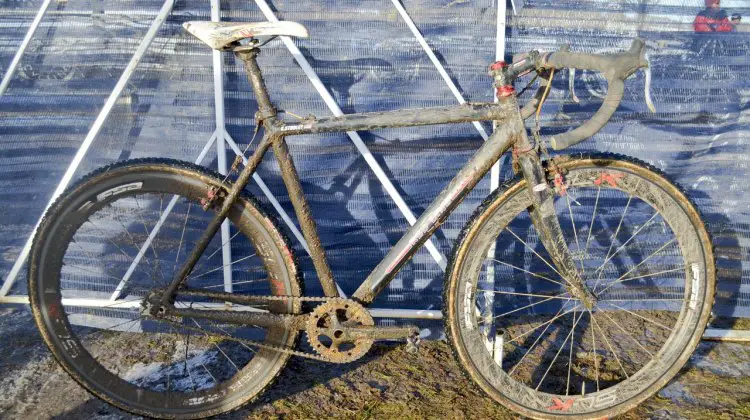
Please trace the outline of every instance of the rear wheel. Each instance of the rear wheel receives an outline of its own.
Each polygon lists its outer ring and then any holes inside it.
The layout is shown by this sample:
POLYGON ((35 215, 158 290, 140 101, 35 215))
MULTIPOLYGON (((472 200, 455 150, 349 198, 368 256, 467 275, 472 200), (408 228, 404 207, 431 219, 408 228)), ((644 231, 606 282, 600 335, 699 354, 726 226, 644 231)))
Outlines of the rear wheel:
MULTIPOLYGON (((167 286, 220 205, 220 200, 205 212, 201 203, 210 189, 223 186, 217 176, 195 165, 165 160, 145 160, 113 165, 89 176, 65 193, 48 212, 35 239, 29 270, 29 293, 35 320, 49 348, 66 371, 93 394, 127 411, 150 417, 177 418, 200 418, 232 410, 260 394, 275 379, 290 355, 248 344, 254 341, 276 346, 294 347, 298 333, 281 328, 263 328, 195 318, 150 317, 144 307, 144 299, 153 289, 167 286)), ((301 284, 291 248, 272 220, 245 196, 237 201, 228 216, 229 241, 216 234, 186 282, 188 288, 258 295, 302 296, 301 284), (230 245, 232 259, 224 258, 223 245, 230 245)), ((255 305, 239 305, 193 297, 181 297, 178 292, 174 306, 196 309, 222 309, 228 311, 269 311, 277 313, 299 313, 299 302, 284 300, 255 305)))
POLYGON ((447 334, 459 361, 471 378, 496 400, 521 413, 536 418, 599 418, 625 412, 664 386, 685 363, 701 338, 713 303, 715 272, 711 241, 697 209, 677 187, 660 174, 638 162, 607 156, 564 160, 559 163, 568 189, 564 195, 556 195, 555 208, 578 272, 598 301, 590 311, 566 291, 566 280, 553 265, 527 212, 532 203, 525 181, 519 181, 490 197, 470 220, 457 243, 447 275, 445 302, 447 334))

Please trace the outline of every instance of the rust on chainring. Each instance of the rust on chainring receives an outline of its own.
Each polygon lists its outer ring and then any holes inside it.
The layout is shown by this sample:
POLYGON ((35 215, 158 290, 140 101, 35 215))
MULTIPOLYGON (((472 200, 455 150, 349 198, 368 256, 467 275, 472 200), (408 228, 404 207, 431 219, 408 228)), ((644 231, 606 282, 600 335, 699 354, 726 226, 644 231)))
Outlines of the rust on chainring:
POLYGON ((365 307, 352 300, 340 298, 335 298, 315 308, 309 316, 306 329, 309 345, 321 356, 332 363, 347 363, 364 356, 371 347, 375 340, 366 334, 360 335, 351 335, 352 327, 374 327, 374 320, 365 307))

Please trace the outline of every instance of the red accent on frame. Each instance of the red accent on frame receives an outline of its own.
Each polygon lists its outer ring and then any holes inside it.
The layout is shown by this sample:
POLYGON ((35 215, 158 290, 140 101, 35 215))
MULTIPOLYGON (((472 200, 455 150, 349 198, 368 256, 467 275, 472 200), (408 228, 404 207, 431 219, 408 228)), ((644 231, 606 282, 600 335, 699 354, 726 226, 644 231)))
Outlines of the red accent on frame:
POLYGON ((511 86, 500 86, 502 87, 498 87, 496 93, 498 98, 511 96, 515 93, 515 89, 511 86))
POLYGON ((498 61, 490 65, 489 69, 492 71, 503 69, 508 67, 508 64, 504 61, 498 61))

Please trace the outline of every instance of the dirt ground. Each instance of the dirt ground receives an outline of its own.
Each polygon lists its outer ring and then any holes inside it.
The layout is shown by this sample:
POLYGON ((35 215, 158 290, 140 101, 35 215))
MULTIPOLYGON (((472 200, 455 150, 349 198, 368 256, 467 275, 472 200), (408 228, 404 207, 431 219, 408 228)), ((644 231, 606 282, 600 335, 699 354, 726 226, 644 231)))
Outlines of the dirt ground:
MULTIPOLYGON (((225 419, 299 419, 332 417, 357 419, 380 418, 477 418, 516 419, 516 415, 495 403, 464 377, 451 355, 447 343, 440 341, 425 342, 417 354, 408 354, 402 346, 389 344, 376 345, 367 356, 352 364, 334 365, 293 358, 276 384, 255 403, 220 418, 225 419)), ((92 397, 64 373, 51 358, 34 327, 30 314, 24 309, 6 307, 0 310, 0 403, 0 418, 19 419, 128 419, 135 418, 92 397)), ((688 365, 666 388, 621 419, 681 419, 750 418, 750 344, 702 342, 688 365)))

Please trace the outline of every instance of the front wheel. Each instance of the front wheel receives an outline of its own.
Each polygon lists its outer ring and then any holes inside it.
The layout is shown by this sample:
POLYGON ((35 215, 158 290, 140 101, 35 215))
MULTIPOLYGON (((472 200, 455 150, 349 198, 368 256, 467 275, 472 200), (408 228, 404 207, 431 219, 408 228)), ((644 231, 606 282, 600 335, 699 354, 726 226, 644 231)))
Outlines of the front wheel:
POLYGON ((615 415, 630 409, 662 388, 682 368, 702 336, 714 300, 715 268, 710 238, 698 211, 681 190, 660 173, 644 164, 612 155, 559 160, 558 164, 564 176, 566 192, 555 195, 555 209, 580 277, 597 298, 594 308, 588 309, 565 289, 567 280, 558 272, 531 222, 528 210, 533 202, 523 179, 489 197, 467 224, 457 243, 447 274, 445 298, 446 332, 458 360, 470 377, 494 399, 519 413, 536 418, 599 418, 615 415))
MULTIPOLYGON (((88 176, 61 196, 47 213, 36 235, 29 265, 29 290, 31 305, 39 331, 61 366, 77 381, 95 395, 123 409, 143 416, 166 418, 202 418, 232 410, 259 395, 278 374, 290 356, 252 343, 290 348, 295 346, 298 333, 282 328, 262 328, 197 318, 151 317, 145 300, 156 289, 163 289, 177 273, 222 202, 203 208, 209 191, 228 187, 216 175, 189 163, 151 159, 115 164, 88 176)), ((302 296, 301 284, 292 249, 275 224, 249 197, 240 197, 229 212, 223 235, 216 234, 184 284, 191 289, 259 295, 302 296)), ((283 299, 256 305, 239 305, 182 295, 178 292, 173 305, 196 310, 261 311, 292 314, 301 311, 297 300, 283 299)))

